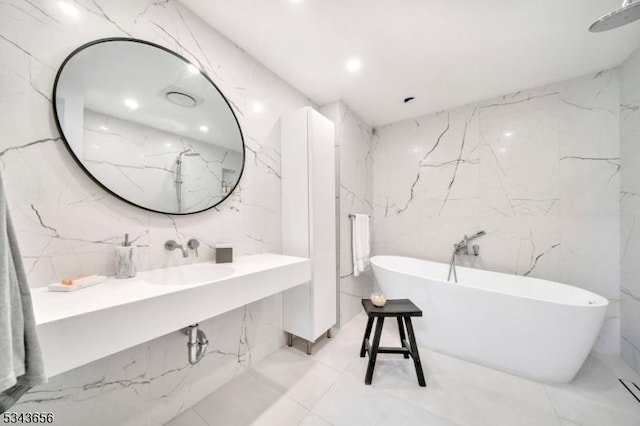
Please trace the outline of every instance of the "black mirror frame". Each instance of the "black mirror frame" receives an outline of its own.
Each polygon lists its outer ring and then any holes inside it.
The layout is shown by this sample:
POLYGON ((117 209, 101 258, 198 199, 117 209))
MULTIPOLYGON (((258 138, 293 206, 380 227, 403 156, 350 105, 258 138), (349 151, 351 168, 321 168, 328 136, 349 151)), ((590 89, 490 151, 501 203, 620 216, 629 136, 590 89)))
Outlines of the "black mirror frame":
POLYGON ((203 212, 214 208, 218 206, 230 197, 238 186, 243 175, 246 163, 246 147, 241 126, 231 104, 222 92, 206 73, 198 67, 202 76, 213 86, 223 99, 227 105, 233 116, 237 125, 242 145, 242 166, 238 177, 232 189, 218 202, 204 209, 188 213, 170 212, 161 211, 142 206, 117 194, 107 187, 101 182, 89 171, 75 154, 66 138, 59 119, 56 103, 57 88, 60 77, 67 63, 78 53, 91 46, 102 43, 116 41, 123 41, 139 43, 154 47, 170 54, 178 58, 188 64, 192 64, 190 61, 181 55, 167 48, 149 41, 139 39, 124 37, 111 37, 94 40, 84 44, 73 50, 64 60, 58 69, 55 78, 53 88, 52 99, 53 113, 56 126, 60 136, 69 152, 75 161, 90 179, 108 193, 116 198, 129 204, 147 211, 163 214, 174 215, 189 215, 203 212))

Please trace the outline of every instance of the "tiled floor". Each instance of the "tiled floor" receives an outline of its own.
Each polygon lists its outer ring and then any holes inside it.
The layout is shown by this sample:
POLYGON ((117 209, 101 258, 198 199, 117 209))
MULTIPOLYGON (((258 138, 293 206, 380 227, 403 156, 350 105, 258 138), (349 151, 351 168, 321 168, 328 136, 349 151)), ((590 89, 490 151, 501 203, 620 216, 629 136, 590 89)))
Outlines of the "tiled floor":
MULTIPOLYGON (((574 381, 565 385, 551 385, 535 382, 420 348, 428 386, 421 389, 417 384, 412 362, 397 355, 379 355, 372 386, 363 385, 367 358, 359 358, 358 354, 366 318, 361 314, 341 329, 334 331, 334 337, 317 342, 312 356, 306 356, 302 342, 291 348, 283 348, 171 421, 166 426, 247 425, 369 425, 463 425, 478 426, 489 425, 636 426, 640 425, 640 404, 617 382, 619 377, 640 383, 640 378, 617 357, 592 354, 574 381)), ((389 323, 384 325, 383 344, 396 346, 397 332, 389 323)))

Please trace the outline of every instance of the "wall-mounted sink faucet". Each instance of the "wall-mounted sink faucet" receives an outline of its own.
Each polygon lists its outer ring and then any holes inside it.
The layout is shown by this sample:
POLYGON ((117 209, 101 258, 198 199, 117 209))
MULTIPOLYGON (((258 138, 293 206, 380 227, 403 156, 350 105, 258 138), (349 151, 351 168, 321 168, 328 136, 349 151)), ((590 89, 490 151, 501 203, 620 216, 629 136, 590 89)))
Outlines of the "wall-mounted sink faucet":
POLYGON ((471 254, 469 251, 469 241, 471 241, 486 234, 486 231, 480 231, 475 234, 470 236, 464 235, 464 238, 459 242, 454 245, 454 249, 451 258, 449 271, 447 281, 450 281, 451 276, 453 273, 454 281, 457 284, 457 276, 455 266, 455 259, 456 255, 470 255, 479 256, 479 246, 475 244, 471 246, 471 254))
POLYGON ((174 240, 169 240, 165 242, 164 247, 167 250, 172 251, 176 249, 180 249, 182 251, 182 255, 184 258, 188 257, 188 253, 187 248, 180 244, 179 244, 174 240))

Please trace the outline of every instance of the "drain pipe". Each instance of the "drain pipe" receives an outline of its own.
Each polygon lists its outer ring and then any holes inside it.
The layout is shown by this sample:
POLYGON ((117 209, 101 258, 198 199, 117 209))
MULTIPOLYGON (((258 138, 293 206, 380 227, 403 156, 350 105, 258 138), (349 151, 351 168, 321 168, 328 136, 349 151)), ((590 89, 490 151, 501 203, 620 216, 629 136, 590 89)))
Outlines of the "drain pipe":
POLYGON ((188 336, 187 349, 188 347, 188 357, 189 363, 193 365, 198 363, 205 354, 208 343, 207 335, 199 328, 198 323, 191 325, 182 330, 184 334, 188 336))

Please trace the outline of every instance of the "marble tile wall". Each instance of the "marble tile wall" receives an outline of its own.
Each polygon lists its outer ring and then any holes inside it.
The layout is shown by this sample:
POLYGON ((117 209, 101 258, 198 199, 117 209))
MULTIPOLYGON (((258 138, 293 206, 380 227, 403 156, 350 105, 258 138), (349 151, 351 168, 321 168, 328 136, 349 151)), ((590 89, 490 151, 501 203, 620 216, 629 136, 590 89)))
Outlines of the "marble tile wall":
POLYGON ((597 350, 614 354, 619 352, 620 223, 618 197, 620 181, 619 112, 619 75, 616 69, 556 84, 510 94, 497 98, 378 128, 374 141, 374 254, 395 254, 449 262, 453 243, 482 229, 488 233, 478 241, 481 256, 464 260, 479 268, 558 281, 594 291, 608 298, 610 305, 606 320, 596 345, 597 350))
POLYGON ((620 199, 621 228, 621 357, 637 371, 640 372, 640 265, 638 261, 640 257, 640 48, 620 67, 621 101, 620 121, 621 131, 621 155, 622 161, 620 199))
POLYGON ((344 325, 362 311, 361 298, 370 296, 372 289, 372 277, 370 271, 355 277, 353 273, 351 230, 351 221, 349 214, 361 213, 372 216, 373 212, 372 196, 373 186, 373 168, 371 150, 372 128, 367 124, 343 102, 339 101, 328 105, 322 106, 319 110, 336 124, 336 157, 339 175, 336 181, 339 187, 335 190, 339 198, 337 205, 339 250, 338 248, 339 300, 339 324, 344 325))
MULTIPOLYGON (((219 241, 233 243, 235 255, 281 251, 279 116, 311 102, 174 0, 70 0, 66 1, 10 0, 0 3, 0 165, 30 284, 38 288, 62 277, 85 272, 114 275, 114 249, 127 231, 140 249, 140 270, 169 266, 185 262, 178 254, 165 251, 162 244, 169 239, 185 241, 193 236, 202 241, 199 259, 189 257, 188 263, 212 258, 212 246, 219 241), (56 70, 67 55, 78 46, 96 38, 128 36, 152 41, 171 49, 198 63, 228 98, 242 126, 246 145, 246 168, 236 193, 215 209, 192 216, 172 216, 145 212, 110 196, 93 183, 77 166, 60 138, 52 117, 51 94, 56 70), (264 108, 252 108, 257 102, 264 108)), ((208 354, 198 366, 188 366, 184 336, 177 332, 61 375, 26 395, 16 409, 27 411, 54 411, 57 423, 66 425, 87 424, 103 425, 124 424, 161 424, 283 344, 281 325, 281 296, 275 296, 202 323, 212 343, 208 354)))

